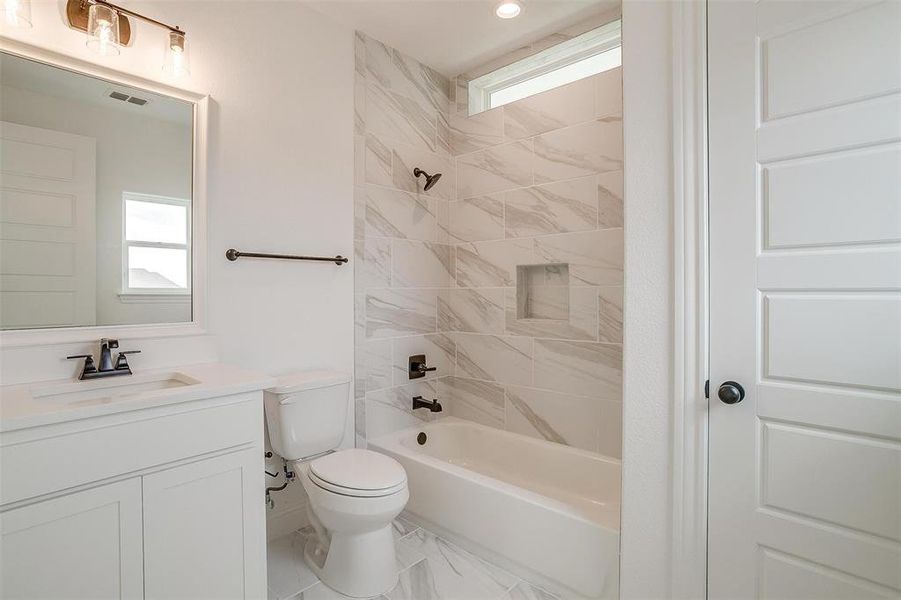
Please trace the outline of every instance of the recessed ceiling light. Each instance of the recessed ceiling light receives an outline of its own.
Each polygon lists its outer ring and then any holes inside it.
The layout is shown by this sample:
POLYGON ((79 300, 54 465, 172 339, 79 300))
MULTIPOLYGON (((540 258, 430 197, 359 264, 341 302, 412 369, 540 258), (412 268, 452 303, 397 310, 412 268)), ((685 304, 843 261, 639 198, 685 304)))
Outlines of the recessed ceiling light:
POLYGON ((505 0, 498 4, 495 11, 498 17, 504 19, 513 19, 521 13, 522 7, 520 3, 516 0, 505 0))

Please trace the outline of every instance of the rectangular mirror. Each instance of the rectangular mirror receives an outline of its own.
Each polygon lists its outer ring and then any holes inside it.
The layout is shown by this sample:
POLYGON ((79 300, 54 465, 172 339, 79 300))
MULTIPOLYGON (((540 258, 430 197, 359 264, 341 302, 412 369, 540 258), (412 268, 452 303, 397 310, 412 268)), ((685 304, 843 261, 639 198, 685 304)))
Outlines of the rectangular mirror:
POLYGON ((3 52, 0 56, 0 330, 192 322, 192 232, 195 113, 193 102, 129 86, 3 52))

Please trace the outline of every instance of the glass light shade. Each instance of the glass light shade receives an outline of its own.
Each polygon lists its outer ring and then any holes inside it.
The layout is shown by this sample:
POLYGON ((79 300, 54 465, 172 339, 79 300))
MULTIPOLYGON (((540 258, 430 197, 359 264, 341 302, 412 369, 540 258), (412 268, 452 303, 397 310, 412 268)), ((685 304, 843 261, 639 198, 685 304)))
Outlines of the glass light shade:
POLYGON ((119 43, 119 16, 117 11, 102 4, 91 4, 89 8, 88 23, 88 36, 87 47, 100 55, 112 56, 120 54, 119 43))
POLYGON ((169 75, 176 78, 186 76, 190 74, 190 64, 187 41, 183 33, 170 31, 168 38, 168 42, 165 51, 165 57, 163 67, 163 71, 169 75))
POLYGON ((31 5, 30 0, 3 0, 4 20, 4 24, 11 27, 27 29, 32 27, 31 16, 31 5))

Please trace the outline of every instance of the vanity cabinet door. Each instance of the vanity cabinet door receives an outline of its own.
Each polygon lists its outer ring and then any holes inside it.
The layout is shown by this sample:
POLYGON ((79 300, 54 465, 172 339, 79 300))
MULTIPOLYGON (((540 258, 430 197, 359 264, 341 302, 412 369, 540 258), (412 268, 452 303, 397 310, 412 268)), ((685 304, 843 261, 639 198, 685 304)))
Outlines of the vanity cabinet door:
POLYGON ((9 599, 87 598, 96 599, 128 598, 137 600, 143 596, 142 579, 142 538, 141 483, 139 477, 4 511, 0 518, 0 598, 9 599))
POLYGON ((145 599, 156 600, 177 598, 214 599, 266 598, 264 485, 261 449, 250 449, 196 462, 143 477, 145 545, 145 599))

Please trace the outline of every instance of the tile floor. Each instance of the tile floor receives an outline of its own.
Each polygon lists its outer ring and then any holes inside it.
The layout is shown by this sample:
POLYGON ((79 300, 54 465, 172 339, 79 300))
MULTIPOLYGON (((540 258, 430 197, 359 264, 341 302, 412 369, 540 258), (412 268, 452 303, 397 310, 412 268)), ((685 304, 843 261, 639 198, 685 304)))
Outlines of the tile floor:
MULTIPOLYGON (((531 585, 498 567, 401 518, 394 522, 394 531, 397 542, 397 560, 400 573, 398 586, 376 600, 560 600, 559 598, 531 585)), ((309 527, 293 533, 270 541, 268 545, 268 583, 270 600, 341 600, 348 598, 323 585, 303 562, 303 545, 313 532, 309 527)))

